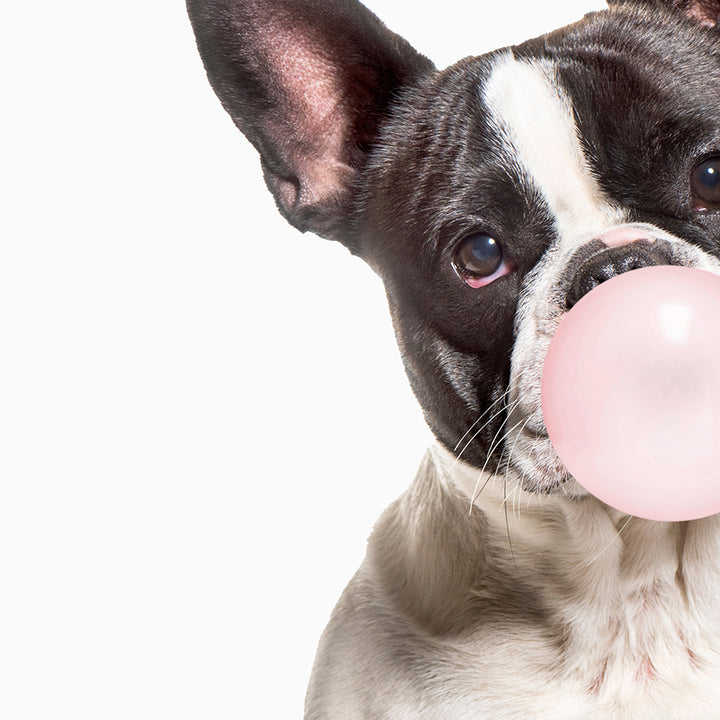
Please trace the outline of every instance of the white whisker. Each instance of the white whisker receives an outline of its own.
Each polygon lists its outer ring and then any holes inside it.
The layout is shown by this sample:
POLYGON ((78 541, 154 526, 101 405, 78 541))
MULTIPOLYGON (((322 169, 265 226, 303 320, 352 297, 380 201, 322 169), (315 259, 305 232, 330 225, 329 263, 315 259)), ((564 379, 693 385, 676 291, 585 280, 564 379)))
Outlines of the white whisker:
MULTIPOLYGON (((508 411, 506 417, 501 424, 496 433, 487 452, 485 462, 480 472, 471 497, 470 510, 472 510, 472 506, 480 493, 477 490, 480 480, 484 474, 491 457, 496 448, 502 443, 509 433, 525 421, 524 419, 517 423, 501 437, 499 437, 512 412, 520 402, 519 398, 508 411)), ((497 469, 486 482, 480 492, 484 489, 490 479, 497 474, 497 469)), ((501 463, 497 464, 499 468, 501 463)))
POLYGON ((514 565, 517 571, 517 564, 511 539, 509 519, 507 505, 507 476, 505 473, 504 478, 504 496, 505 498, 503 502, 504 507, 505 519, 506 530, 509 548, 514 565))
POLYGON ((478 430, 474 432, 470 438, 457 456, 453 468, 457 462, 472 443, 487 425, 489 425, 493 420, 504 412, 507 412, 507 416, 499 428, 502 429, 502 427, 509 417, 511 413, 520 402, 518 398, 513 404, 511 408, 504 406, 490 417, 478 430))
POLYGON ((499 403, 505 400, 510 391, 510 387, 498 398, 488 406, 485 410, 468 429, 459 440, 454 447, 454 452, 458 449, 465 439, 474 429, 479 422, 499 403))
POLYGON ((528 416, 520 429, 517 434, 509 452, 507 458, 505 473, 508 474, 509 470, 511 458, 518 440, 531 418, 531 416, 528 416))
POLYGON ((620 536, 622 532, 627 526, 634 516, 629 516, 628 518, 622 526, 616 533, 607 545, 594 557, 590 560, 585 563, 583 567, 587 568, 596 561, 613 545, 616 540, 620 536))

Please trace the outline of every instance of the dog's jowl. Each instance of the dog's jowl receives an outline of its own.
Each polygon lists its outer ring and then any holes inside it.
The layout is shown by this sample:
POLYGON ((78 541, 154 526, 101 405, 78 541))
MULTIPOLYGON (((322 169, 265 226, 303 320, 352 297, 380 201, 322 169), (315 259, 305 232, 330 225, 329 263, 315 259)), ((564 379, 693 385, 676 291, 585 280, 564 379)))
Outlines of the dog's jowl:
POLYGON ((542 37, 440 70, 355 0, 189 0, 189 11, 208 76, 227 112, 259 152, 266 183, 290 224, 343 243, 382 277, 409 380, 437 441, 427 454, 412 486, 381 516, 369 541, 367 557, 340 600, 320 643, 306 704, 306 720, 675 720, 720 719, 720 519, 668 524, 624 516, 586 493, 564 469, 547 438, 540 406, 540 373, 548 345, 563 314, 597 284, 627 270, 663 263, 720 271, 720 0, 627 0, 542 37))

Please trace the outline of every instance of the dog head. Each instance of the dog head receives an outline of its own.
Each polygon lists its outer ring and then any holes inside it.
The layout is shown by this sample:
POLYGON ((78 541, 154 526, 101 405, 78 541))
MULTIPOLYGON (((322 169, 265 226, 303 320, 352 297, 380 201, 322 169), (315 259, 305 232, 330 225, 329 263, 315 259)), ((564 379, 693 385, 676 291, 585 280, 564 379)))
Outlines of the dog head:
POLYGON ((383 279, 400 348, 412 387, 438 440, 474 467, 502 468, 532 492, 584 492, 569 478, 546 436, 540 404, 540 374, 548 344, 563 314, 594 286, 619 273, 648 265, 675 264, 720 271, 720 0, 626 0, 557 32, 439 70, 355 0, 189 0, 188 8, 208 76, 227 112, 260 153, 264 176, 282 214, 296 227, 340 242, 365 260, 383 279))

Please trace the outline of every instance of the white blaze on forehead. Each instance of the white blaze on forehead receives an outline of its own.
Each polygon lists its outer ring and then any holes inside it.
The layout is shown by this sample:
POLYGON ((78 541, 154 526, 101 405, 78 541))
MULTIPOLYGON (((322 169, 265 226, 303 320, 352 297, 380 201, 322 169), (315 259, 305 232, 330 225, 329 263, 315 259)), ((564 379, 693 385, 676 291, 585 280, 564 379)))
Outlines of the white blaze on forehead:
POLYGON ((590 170, 579 140, 571 102, 559 84, 549 63, 518 61, 511 55, 504 55, 495 65, 484 90, 484 99, 501 140, 512 154, 515 162, 542 195, 555 219, 556 227, 561 243, 588 239, 622 220, 622 213, 608 204, 590 170))

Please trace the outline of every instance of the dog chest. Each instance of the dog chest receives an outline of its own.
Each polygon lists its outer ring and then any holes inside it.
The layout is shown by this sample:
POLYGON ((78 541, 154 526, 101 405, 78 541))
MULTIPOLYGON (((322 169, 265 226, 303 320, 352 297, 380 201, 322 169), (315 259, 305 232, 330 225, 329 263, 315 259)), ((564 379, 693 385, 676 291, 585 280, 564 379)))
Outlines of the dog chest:
MULTIPOLYGON (((327 632, 316 677, 335 678, 322 686, 341 687, 374 688, 373 698, 397 708, 388 718, 544 718, 651 719, 720 718, 720 664, 717 653, 720 624, 715 610, 718 593, 718 522, 714 518, 687 524, 656 523, 614 515, 595 499, 575 500, 519 496, 506 521, 502 507, 505 491, 501 480, 490 482, 478 498, 472 516, 461 488, 478 473, 448 458, 437 448, 426 460, 412 488, 382 516, 371 539, 365 564, 351 585, 327 632)), ((386 717, 364 708, 358 717, 386 717)))
POLYGON ((349 586, 322 640, 308 700, 308 720, 392 718, 396 720, 509 720, 533 718, 540 720, 686 720, 690 718, 720 718, 720 666, 712 651, 712 638, 708 635, 694 641, 698 654, 688 651, 677 631, 677 617, 641 605, 654 599, 638 597, 636 606, 624 606, 628 615, 624 626, 613 623, 606 633, 593 626, 598 618, 585 620, 585 646, 579 636, 571 648, 569 639, 560 638, 548 625, 495 620, 479 627, 471 637, 432 637, 389 607, 366 564, 349 586), (671 636, 649 631, 650 626, 673 630, 671 636), (652 644, 656 652, 648 658, 641 652, 652 644))
POLYGON ((565 614, 586 613, 565 637, 560 626, 498 617, 481 624, 466 638, 433 636, 396 611, 376 583, 374 572, 365 565, 349 586, 321 643, 308 702, 308 719, 321 720, 340 717, 352 719, 437 720, 509 720, 513 719, 564 720, 686 720, 690 718, 720 718, 720 664, 713 648, 717 636, 673 603, 667 592, 641 591, 618 604, 613 613, 593 615, 589 608, 566 607, 565 614))

